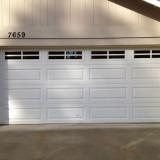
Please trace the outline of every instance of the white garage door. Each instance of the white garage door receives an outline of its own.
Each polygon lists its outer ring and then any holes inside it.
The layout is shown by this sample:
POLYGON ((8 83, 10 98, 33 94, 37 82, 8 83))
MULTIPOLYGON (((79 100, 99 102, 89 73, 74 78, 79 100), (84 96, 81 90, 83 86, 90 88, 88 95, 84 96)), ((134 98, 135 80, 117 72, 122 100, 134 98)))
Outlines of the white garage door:
POLYGON ((44 50, 40 51, 26 51, 1 51, 0 58, 0 113, 1 123, 20 124, 49 123, 84 123, 119 122, 160 122, 160 50, 122 50, 89 50, 91 51, 73 50, 58 51, 52 50, 48 51, 44 50))

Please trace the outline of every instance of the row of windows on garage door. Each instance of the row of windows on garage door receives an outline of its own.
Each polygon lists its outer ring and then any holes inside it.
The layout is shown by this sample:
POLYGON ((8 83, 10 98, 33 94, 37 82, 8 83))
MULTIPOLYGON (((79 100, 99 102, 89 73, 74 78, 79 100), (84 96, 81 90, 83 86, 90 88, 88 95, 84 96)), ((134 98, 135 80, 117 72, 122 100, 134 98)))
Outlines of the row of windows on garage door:
MULTIPOLYGON (((122 59, 120 60, 126 59, 126 54, 125 50, 101 50, 99 51, 91 51, 91 55, 90 58, 94 60, 98 59, 99 60, 111 60, 122 59)), ((41 59, 39 51, 6 51, 4 55, 4 60, 39 60, 41 59)), ((83 60, 83 51, 78 50, 76 51, 48 51, 48 59, 51 60, 83 60)), ((133 59, 149 59, 160 58, 160 50, 134 50, 133 55, 133 59)))

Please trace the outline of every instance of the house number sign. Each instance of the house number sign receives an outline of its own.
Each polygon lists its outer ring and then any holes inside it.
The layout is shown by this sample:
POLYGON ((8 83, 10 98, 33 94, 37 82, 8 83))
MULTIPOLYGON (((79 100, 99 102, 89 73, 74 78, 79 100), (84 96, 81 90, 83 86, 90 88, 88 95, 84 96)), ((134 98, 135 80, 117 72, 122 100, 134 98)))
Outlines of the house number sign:
POLYGON ((26 34, 25 32, 8 32, 8 38, 25 38, 26 34))

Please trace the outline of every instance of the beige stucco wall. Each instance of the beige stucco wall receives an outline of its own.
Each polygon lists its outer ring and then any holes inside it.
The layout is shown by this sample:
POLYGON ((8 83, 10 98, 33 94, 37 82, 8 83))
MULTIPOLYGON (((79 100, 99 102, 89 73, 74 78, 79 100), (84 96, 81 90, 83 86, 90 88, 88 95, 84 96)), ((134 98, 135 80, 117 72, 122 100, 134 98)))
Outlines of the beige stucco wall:
POLYGON ((109 46, 142 45, 152 45, 159 46, 160 42, 160 9, 149 5, 139 0, 0 0, 0 46, 104 46, 111 45, 109 46), (25 32, 26 35, 25 39, 8 39, 8 32, 25 32))

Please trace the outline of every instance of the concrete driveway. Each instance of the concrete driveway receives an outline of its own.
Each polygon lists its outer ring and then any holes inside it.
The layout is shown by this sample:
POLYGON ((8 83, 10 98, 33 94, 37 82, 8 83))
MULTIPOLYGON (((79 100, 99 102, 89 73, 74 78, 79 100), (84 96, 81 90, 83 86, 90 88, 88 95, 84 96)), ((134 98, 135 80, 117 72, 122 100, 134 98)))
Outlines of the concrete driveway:
POLYGON ((108 124, 104 125, 102 124, 100 125, 20 125, 0 126, 0 160, 160 160, 160 124, 108 124))

